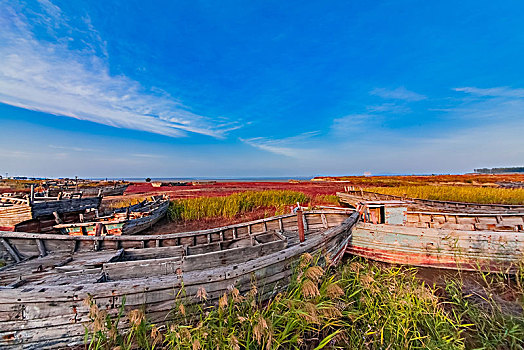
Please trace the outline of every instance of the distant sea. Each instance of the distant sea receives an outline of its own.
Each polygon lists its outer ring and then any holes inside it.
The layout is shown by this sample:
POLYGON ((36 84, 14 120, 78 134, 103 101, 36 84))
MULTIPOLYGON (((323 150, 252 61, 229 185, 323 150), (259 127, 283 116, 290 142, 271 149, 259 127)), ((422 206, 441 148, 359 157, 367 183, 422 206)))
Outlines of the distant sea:
MULTIPOLYGON (((310 180, 315 176, 310 176, 306 177, 302 176, 303 177, 253 177, 231 178, 215 178, 199 177, 177 178, 151 178, 151 182, 181 182, 204 181, 229 182, 281 182, 291 180, 310 180)), ((109 178, 108 176, 107 180, 122 180, 130 182, 145 182, 145 178, 109 178)), ((91 180, 106 180, 106 178, 91 178, 91 180)))

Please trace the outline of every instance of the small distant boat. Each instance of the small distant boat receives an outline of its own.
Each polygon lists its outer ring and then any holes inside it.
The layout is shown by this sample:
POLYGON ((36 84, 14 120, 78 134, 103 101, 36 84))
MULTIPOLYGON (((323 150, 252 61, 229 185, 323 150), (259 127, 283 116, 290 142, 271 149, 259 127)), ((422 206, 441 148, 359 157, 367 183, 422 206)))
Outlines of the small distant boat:
POLYGON ((49 188, 46 193, 50 196, 58 196, 62 193, 81 193, 83 197, 100 196, 116 196, 123 195, 127 188, 128 188, 129 184, 113 184, 115 185, 99 186, 82 186, 77 189, 73 186, 62 186, 49 188))
POLYGON ((68 235, 79 236, 85 235, 92 236, 119 235, 124 235, 137 234, 151 227, 166 215, 169 204, 169 197, 162 195, 160 196, 154 196, 149 200, 145 200, 142 202, 128 207, 115 210, 111 215, 97 218, 89 222, 82 222, 70 224, 58 224, 53 227, 68 235))
POLYGON ((90 211, 98 210, 102 200, 102 196, 84 198, 81 194, 61 197, 35 197, 33 190, 30 195, 23 198, 4 195, 0 196, 0 230, 7 231, 41 232, 52 231, 54 226, 57 222, 78 222, 83 215, 90 211))

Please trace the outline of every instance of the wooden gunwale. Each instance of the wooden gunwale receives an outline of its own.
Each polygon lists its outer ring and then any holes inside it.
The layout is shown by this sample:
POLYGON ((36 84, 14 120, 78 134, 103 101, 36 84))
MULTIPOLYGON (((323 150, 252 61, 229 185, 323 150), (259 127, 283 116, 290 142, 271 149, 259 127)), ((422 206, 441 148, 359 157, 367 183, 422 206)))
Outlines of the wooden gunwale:
MULTIPOLYGON (((285 214, 283 215, 256 220, 244 223, 234 224, 217 228, 178 233, 153 235, 127 236, 102 236, 98 237, 92 236, 68 236, 56 234, 47 234, 31 233, 4 231, 0 231, 0 237, 5 238, 22 238, 48 240, 76 240, 85 241, 109 240, 107 241, 122 240, 139 241, 161 239, 170 239, 186 237, 191 237, 197 235, 205 235, 209 233, 214 233, 235 228, 246 227, 264 222, 275 221, 281 219, 290 218, 296 216, 295 214, 285 214)), ((304 212, 305 216, 324 213, 329 214, 341 214, 341 211, 313 211, 304 212)), ((349 208, 346 212, 352 212, 349 208)))

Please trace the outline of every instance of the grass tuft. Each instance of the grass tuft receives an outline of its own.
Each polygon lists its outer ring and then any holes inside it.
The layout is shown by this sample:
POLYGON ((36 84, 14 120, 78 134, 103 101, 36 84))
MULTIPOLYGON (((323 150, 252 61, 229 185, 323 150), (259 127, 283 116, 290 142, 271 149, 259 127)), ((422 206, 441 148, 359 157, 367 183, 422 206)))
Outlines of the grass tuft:
POLYGON ((261 207, 273 207, 277 209, 277 212, 283 212, 285 207, 298 203, 307 203, 311 200, 308 196, 300 192, 288 191, 268 190, 270 191, 251 191, 235 193, 231 195, 222 197, 203 197, 184 199, 177 199, 171 202, 168 213, 170 219, 174 221, 181 220, 196 220, 219 217, 228 218, 232 218, 239 214, 245 213, 261 207))
POLYGON ((89 349, 112 349, 117 346, 121 349, 141 348, 146 349, 162 348, 171 349, 269 349, 286 348, 314 349, 331 348, 374 349, 524 349, 523 279, 524 265, 515 277, 500 274, 476 273, 474 284, 459 273, 452 278, 448 276, 437 286, 430 286, 421 279, 418 268, 390 266, 354 257, 337 269, 320 267, 318 256, 304 255, 297 265, 288 289, 282 292, 268 286, 257 288, 253 285, 251 290, 243 296, 234 286, 221 296, 218 306, 212 307, 204 300, 197 298, 183 309, 176 307, 173 312, 175 320, 164 328, 147 322, 142 311, 137 310, 127 313, 133 327, 124 333, 117 332, 118 321, 108 319, 107 315, 94 306, 90 315, 96 327, 91 326, 87 344, 89 349), (272 294, 270 301, 260 302, 260 295, 272 294), (195 316, 188 318, 185 313, 195 316))

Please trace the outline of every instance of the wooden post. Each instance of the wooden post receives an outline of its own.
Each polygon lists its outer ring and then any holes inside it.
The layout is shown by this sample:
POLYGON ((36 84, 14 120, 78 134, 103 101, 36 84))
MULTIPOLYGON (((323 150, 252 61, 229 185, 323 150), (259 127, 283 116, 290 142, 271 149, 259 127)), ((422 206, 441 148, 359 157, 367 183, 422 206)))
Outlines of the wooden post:
POLYGON ((303 217, 303 213, 301 209, 299 208, 296 213, 297 213, 297 222, 299 234, 299 238, 300 242, 304 242, 305 241, 304 224, 303 217))
POLYGON ((103 229, 104 225, 101 223, 96 223, 95 230, 95 236, 101 236, 103 229))
POLYGON ((31 184, 30 200, 29 205, 31 206, 33 204, 34 200, 34 184, 31 184))

